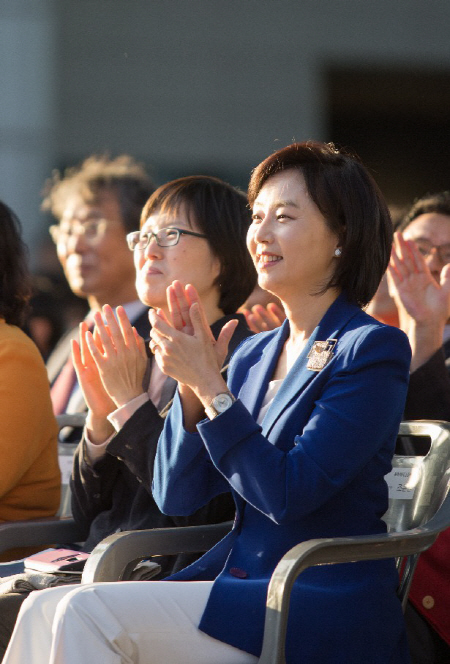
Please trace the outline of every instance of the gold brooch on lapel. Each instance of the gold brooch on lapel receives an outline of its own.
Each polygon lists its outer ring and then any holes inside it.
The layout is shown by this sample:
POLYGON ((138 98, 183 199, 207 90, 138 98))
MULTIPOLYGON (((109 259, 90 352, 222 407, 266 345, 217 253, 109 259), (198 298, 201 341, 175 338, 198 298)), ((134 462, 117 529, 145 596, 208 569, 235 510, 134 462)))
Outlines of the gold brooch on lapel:
POLYGON ((307 369, 318 372, 324 368, 331 358, 333 354, 333 351, 337 342, 337 339, 328 339, 325 341, 318 341, 314 342, 307 356, 308 358, 307 369))

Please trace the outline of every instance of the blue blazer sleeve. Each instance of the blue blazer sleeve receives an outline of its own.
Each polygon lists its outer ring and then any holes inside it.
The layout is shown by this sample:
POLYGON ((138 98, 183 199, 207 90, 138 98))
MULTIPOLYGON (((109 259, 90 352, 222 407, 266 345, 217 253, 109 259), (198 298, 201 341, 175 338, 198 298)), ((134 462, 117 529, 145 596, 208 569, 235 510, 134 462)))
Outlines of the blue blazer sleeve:
POLYGON ((200 423, 198 428, 213 462, 235 490, 249 503, 278 523, 296 520, 316 510, 352 481, 366 467, 368 483, 376 472, 369 464, 380 466, 382 477, 389 470, 395 438, 403 410, 406 395, 410 357, 409 345, 390 328, 381 328, 369 334, 360 343, 344 366, 332 373, 312 406, 311 413, 304 427, 295 428, 296 411, 302 421, 302 398, 290 406, 292 412, 285 427, 280 427, 277 437, 287 435, 291 437, 291 448, 286 451, 266 438, 255 422, 251 431, 252 419, 241 403, 214 420, 200 423))
MULTIPOLYGON (((267 414, 261 428, 241 400, 212 421, 205 420, 198 425, 199 435, 183 433, 181 408, 170 416, 171 421, 161 440, 158 481, 155 485, 155 498, 162 510, 181 514, 180 509, 196 509, 215 492, 225 489, 224 480, 245 500, 276 523, 287 523, 312 513, 358 477, 358 481, 379 482, 389 470, 396 435, 403 411, 407 388, 411 350, 404 334, 397 329, 378 325, 369 325, 342 340, 341 349, 325 369, 317 373, 303 371, 303 378, 292 369, 285 381, 293 383, 285 401, 271 404, 279 412, 266 427, 267 414)), ((232 380, 246 373, 230 371, 231 391, 237 395, 241 386, 232 380)))
POLYGON ((156 503, 162 512, 169 515, 185 516, 191 514, 204 505, 216 496, 230 490, 230 486, 227 480, 214 466, 202 439, 198 433, 189 433, 184 429, 182 408, 179 396, 177 391, 158 443, 153 476, 152 492, 156 503), (186 482, 191 487, 196 486, 195 491, 186 491, 186 482))

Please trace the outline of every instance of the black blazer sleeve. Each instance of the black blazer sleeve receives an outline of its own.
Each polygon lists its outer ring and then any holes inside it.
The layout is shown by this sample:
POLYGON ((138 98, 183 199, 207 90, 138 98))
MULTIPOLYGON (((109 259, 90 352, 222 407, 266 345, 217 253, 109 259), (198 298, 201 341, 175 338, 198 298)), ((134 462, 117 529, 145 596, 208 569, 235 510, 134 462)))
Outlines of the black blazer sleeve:
POLYGON ((83 540, 88 538, 92 522, 98 515, 109 510, 112 504, 112 496, 120 471, 120 465, 116 458, 107 454, 100 460, 93 465, 88 460, 85 447, 84 437, 82 437, 75 453, 71 481, 71 505, 73 518, 83 533, 83 540))
POLYGON ((411 373, 404 415, 404 419, 412 420, 423 419, 450 420, 450 379, 443 349, 439 349, 427 362, 411 373))

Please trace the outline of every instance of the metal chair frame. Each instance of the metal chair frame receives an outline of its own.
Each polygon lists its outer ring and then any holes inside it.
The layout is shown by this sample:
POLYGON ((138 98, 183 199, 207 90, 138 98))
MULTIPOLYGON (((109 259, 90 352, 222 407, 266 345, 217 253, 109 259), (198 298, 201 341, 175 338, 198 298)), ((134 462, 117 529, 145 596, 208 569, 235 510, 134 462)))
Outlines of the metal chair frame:
MULTIPOLYGON (((385 516, 389 532, 381 535, 316 539, 298 544, 285 554, 274 570, 268 589, 263 646, 259 664, 285 664, 284 647, 291 589, 300 572, 314 565, 329 564, 395 557, 406 562, 398 592, 399 597, 405 607, 418 555, 432 545, 440 532, 450 526, 450 497, 448 490, 450 471, 450 424, 445 422, 402 422, 398 435, 419 436, 430 436, 431 450, 423 457, 405 454, 394 456, 393 466, 409 474, 409 485, 404 491, 409 494, 404 498, 391 498, 389 508, 385 516)), ((125 580, 138 561, 153 555, 166 555, 184 552, 200 552, 208 550, 230 530, 231 522, 216 525, 123 532, 107 537, 95 548, 85 566, 82 582, 125 580)))

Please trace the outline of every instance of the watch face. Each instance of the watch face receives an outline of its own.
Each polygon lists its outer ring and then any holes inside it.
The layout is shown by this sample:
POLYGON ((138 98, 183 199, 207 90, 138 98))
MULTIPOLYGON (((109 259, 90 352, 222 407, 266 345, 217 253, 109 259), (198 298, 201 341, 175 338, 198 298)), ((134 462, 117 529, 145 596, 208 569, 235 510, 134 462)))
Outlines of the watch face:
POLYGON ((218 395, 213 399, 212 404, 215 410, 220 413, 226 410, 232 405, 233 401, 232 397, 228 393, 224 393, 218 395))

